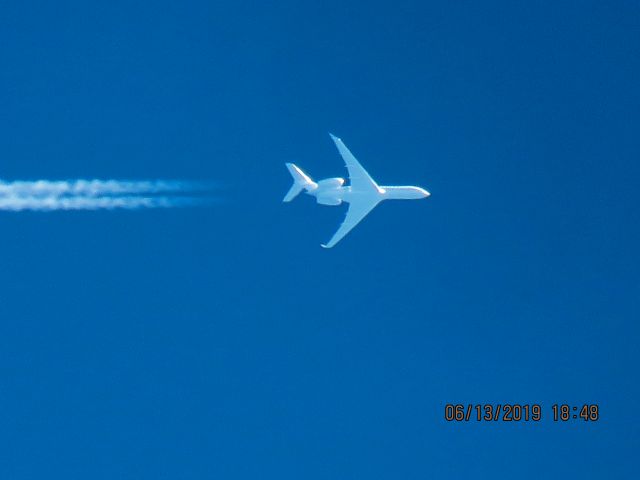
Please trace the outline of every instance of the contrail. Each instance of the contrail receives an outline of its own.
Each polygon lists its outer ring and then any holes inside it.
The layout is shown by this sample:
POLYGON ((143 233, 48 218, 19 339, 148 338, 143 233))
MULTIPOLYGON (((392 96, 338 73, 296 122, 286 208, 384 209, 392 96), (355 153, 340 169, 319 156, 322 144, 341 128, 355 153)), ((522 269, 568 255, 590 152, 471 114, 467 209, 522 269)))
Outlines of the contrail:
POLYGON ((158 180, 132 181, 110 180, 75 180, 59 181, 37 180, 35 181, 18 181, 8 182, 0 181, 0 195, 28 195, 40 196, 69 194, 74 195, 99 196, 104 195, 152 193, 190 191, 207 188, 207 184, 192 182, 158 180))
POLYGON ((100 210, 123 209, 165 208, 201 205, 211 202, 211 197, 206 195, 212 185, 204 183, 169 180, 144 180, 140 181, 108 180, 81 180, 50 181, 48 180, 0 182, 0 211, 20 211, 29 210, 44 211, 67 210, 100 210))
POLYGON ((113 197, 5 197, 0 197, 0 210, 9 211, 37 210, 42 211, 65 210, 99 210, 122 209, 163 208, 198 205, 203 203, 202 199, 183 197, 139 197, 133 196, 113 197))

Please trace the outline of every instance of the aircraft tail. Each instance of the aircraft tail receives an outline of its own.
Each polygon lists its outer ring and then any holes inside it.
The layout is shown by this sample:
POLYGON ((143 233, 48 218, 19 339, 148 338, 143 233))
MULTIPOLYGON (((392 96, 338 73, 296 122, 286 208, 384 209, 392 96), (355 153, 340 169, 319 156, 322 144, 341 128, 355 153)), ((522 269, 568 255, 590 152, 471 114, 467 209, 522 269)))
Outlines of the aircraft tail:
POLYGON ((286 163, 286 166, 293 178, 294 182, 290 189, 284 198, 282 202, 289 202, 295 198, 302 190, 313 190, 317 188, 317 184, 297 166, 291 163, 286 163))

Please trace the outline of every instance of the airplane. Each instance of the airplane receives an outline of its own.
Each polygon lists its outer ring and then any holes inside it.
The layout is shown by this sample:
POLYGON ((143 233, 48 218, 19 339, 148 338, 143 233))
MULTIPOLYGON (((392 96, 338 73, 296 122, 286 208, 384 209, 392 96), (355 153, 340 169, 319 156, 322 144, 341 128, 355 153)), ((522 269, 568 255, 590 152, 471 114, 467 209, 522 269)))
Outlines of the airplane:
POLYGON ((344 186, 345 178, 330 178, 314 182, 309 176, 293 163, 285 163, 293 179, 293 184, 282 202, 290 202, 304 190, 306 194, 316 197, 317 203, 323 205, 336 206, 344 202, 349 203, 349 207, 343 222, 328 243, 320 245, 324 248, 332 248, 346 235, 374 208, 383 200, 412 200, 426 198, 430 196, 429 192, 422 188, 414 186, 379 186, 367 172, 339 138, 329 133, 343 159, 349 174, 349 186, 344 186))

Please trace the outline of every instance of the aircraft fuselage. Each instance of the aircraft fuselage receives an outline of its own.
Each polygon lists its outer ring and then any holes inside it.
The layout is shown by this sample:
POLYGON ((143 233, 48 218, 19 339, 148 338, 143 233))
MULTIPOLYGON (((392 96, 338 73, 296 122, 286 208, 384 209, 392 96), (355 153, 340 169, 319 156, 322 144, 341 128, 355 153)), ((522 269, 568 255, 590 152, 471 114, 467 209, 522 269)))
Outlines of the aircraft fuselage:
POLYGON ((429 192, 422 188, 414 186, 378 186, 377 191, 363 191, 355 190, 350 186, 342 186, 344 179, 327 179, 335 182, 318 181, 316 188, 307 189, 306 194, 316 197, 318 203, 325 205, 338 205, 344 202, 351 203, 352 201, 364 198, 368 199, 372 199, 376 198, 378 202, 385 200, 410 200, 426 198, 430 196, 429 192), (343 182, 336 182, 339 180, 343 182))

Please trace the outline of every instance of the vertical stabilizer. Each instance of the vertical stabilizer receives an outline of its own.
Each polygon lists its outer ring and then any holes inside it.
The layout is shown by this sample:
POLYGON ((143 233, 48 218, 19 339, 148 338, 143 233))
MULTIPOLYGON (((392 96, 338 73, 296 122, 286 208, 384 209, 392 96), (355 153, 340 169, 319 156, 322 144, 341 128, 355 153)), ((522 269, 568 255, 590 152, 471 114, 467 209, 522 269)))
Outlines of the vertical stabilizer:
POLYGON ((293 178, 294 182, 290 189, 284 198, 282 202, 289 202, 295 198, 301 191, 305 189, 309 191, 317 189, 317 184, 297 166, 291 163, 286 163, 286 166, 293 178))

